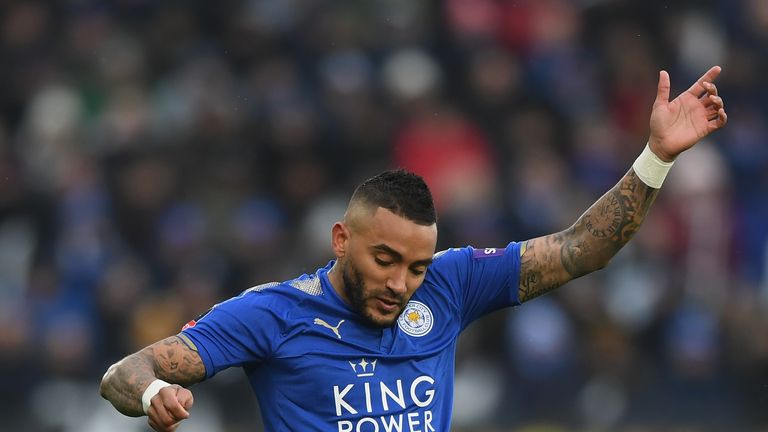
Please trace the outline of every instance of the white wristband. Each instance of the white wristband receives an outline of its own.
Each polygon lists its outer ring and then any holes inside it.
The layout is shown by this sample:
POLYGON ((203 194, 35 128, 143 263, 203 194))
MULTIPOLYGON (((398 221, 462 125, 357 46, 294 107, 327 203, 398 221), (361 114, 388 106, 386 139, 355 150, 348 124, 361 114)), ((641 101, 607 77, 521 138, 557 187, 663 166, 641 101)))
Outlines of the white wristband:
POLYGON ((146 388, 142 396, 142 404, 144 413, 148 415, 148 410, 151 404, 151 400, 162 388, 166 387, 171 386, 171 384, 159 379, 156 379, 146 388))
POLYGON ((635 161, 632 166, 635 173, 645 184, 653 188, 658 189, 661 187, 668 173, 674 162, 666 162, 662 160, 651 151, 647 144, 642 152, 635 161))

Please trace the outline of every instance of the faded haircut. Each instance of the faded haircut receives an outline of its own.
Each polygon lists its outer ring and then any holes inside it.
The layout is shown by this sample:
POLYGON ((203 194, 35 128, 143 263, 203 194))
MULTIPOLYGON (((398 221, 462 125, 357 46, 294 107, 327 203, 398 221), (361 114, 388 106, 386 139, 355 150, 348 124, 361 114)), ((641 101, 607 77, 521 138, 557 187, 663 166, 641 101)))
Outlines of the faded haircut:
POLYGON ((386 209, 417 224, 428 226, 436 223, 436 214, 431 193, 422 176, 400 169, 383 172, 365 181, 357 187, 350 201, 350 208, 354 204, 363 203, 374 208, 381 207, 386 209))

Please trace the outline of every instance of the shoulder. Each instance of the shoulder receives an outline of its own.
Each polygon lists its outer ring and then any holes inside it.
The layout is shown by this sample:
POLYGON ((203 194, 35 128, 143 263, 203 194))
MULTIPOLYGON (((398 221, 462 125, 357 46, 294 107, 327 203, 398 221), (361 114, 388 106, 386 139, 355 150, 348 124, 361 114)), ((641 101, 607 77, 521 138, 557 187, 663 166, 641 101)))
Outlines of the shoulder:
POLYGON ((466 276, 468 265, 471 259, 472 248, 468 246, 466 247, 456 247, 443 250, 434 254, 432 263, 428 268, 427 275, 424 282, 432 281, 441 285, 453 281, 461 280, 466 276))
POLYGON ((465 246, 463 247, 456 247, 443 250, 436 253, 433 257, 433 262, 429 269, 434 273, 441 273, 462 272, 471 265, 472 261, 481 258, 493 256, 497 256, 504 253, 505 248, 476 248, 472 246, 465 246))
POLYGON ((519 254, 520 243, 510 242, 504 247, 489 247, 481 248, 470 246, 450 248, 436 253, 433 257, 433 266, 439 267, 461 264, 465 264, 475 260, 480 260, 488 258, 507 256, 515 256, 519 254))
POLYGON ((311 275, 303 275, 294 279, 282 282, 273 282, 262 284, 249 288, 244 291, 236 298, 253 299, 263 298, 264 299, 280 299, 284 301, 291 302, 301 301, 309 297, 315 297, 323 295, 323 289, 321 279, 315 274, 311 275))
POLYGON ((428 270, 428 279, 447 280, 458 280, 465 281, 474 274, 483 272, 490 267, 515 268, 515 262, 519 261, 519 243, 511 242, 505 247, 489 247, 479 248, 470 246, 450 248, 434 254, 433 261, 428 270))
POLYGON ((435 270, 439 270, 460 264, 466 262, 471 255, 473 247, 469 246, 464 247, 456 247, 443 250, 434 254, 433 258, 433 262, 429 269, 435 270))
POLYGON ((238 295, 216 305, 213 309, 217 309, 235 314, 239 316, 243 316, 242 312, 251 312, 262 311, 277 317, 283 317, 306 301, 321 297, 323 293, 322 285, 319 277, 304 275, 298 278, 282 282, 271 282, 258 285, 247 289, 238 295))

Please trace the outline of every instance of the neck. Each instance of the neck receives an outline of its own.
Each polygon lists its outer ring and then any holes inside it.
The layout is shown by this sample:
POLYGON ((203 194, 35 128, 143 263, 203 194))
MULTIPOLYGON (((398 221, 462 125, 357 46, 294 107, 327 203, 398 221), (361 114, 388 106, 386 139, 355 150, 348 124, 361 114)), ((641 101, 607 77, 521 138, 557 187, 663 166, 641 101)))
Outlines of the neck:
POLYGON ((330 282, 333 288, 338 295, 345 303, 350 304, 350 302, 346 295, 342 273, 341 265, 337 259, 333 266, 327 273, 329 282, 330 282))

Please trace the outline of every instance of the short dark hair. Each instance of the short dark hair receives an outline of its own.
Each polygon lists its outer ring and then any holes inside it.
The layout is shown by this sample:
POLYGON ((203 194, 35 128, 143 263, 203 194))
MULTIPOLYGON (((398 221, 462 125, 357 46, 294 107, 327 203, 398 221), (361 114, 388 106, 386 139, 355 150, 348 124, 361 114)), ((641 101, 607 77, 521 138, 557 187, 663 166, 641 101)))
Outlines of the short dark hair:
POLYGON ((431 225, 436 223, 436 215, 432 195, 427 185, 421 176, 401 169, 384 171, 383 172, 365 181, 357 187, 352 197, 351 202, 361 201, 373 206, 385 208, 402 217, 421 225, 431 225))

